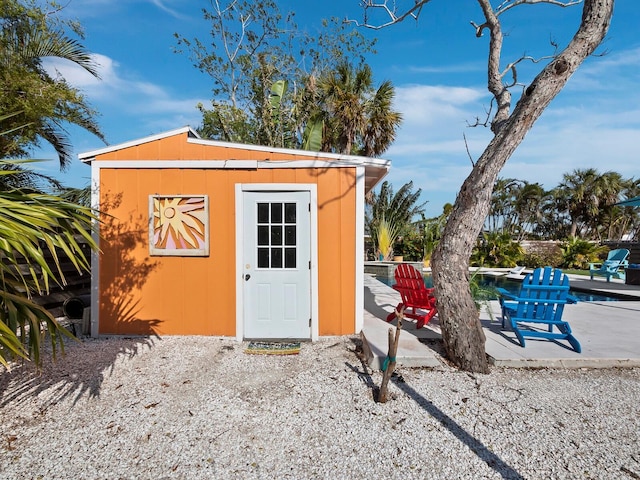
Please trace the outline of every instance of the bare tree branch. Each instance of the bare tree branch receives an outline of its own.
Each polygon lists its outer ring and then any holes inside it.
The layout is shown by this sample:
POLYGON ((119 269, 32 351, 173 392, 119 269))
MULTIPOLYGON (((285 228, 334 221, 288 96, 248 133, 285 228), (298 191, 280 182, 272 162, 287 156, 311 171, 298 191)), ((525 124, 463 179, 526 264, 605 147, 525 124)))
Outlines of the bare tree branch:
POLYGON ((514 7, 521 5, 527 4, 531 5, 536 4, 549 4, 565 8, 580 4, 584 1, 582 0, 518 0, 506 0, 496 8, 495 12, 498 16, 514 7))
POLYGON ((475 167, 475 162, 471 154, 466 136, 466 135, 463 131, 463 137, 467 154, 471 163, 472 167, 475 167))
MULTIPOLYGON (((354 24, 360 27, 365 27, 374 30, 378 30, 403 21, 408 17, 417 20, 419 17, 423 6, 432 0, 414 0, 414 4, 406 9, 402 13, 398 13, 399 9, 396 0, 392 0, 393 7, 389 7, 389 0, 383 0, 379 1, 371 0, 361 0, 361 5, 364 10, 363 23, 353 19, 345 19, 345 22, 354 24), (381 9, 386 13, 390 20, 381 24, 373 24, 368 21, 369 13, 369 9, 381 9)), ((565 8, 583 3, 584 0, 506 0, 495 8, 494 12, 498 16, 516 6, 527 4, 531 5, 536 4, 549 4, 565 8)), ((476 36, 482 36, 482 30, 488 25, 484 24, 479 25, 473 22, 470 22, 476 30, 476 36)))
POLYGON ((539 63, 545 60, 551 60, 557 57, 555 53, 553 55, 549 55, 538 58, 536 58, 529 56, 523 56, 516 60, 508 64, 503 71, 501 75, 503 79, 510 71, 512 76, 512 82, 506 85, 507 89, 519 84, 517 83, 517 74, 516 65, 526 60, 531 62, 535 64, 539 63))
POLYGON ((470 127, 476 127, 481 126, 486 127, 490 124, 491 116, 495 100, 492 96, 490 103, 490 105, 489 110, 485 109, 486 116, 484 120, 482 121, 481 122, 480 117, 476 117, 475 122, 472 124, 468 122, 467 121, 467 126, 470 127))
POLYGON ((424 5, 430 2, 432 0, 416 0, 413 6, 407 9, 404 13, 398 14, 398 8, 395 0, 393 2, 393 7, 388 6, 389 1, 385 0, 378 2, 371 0, 362 0, 361 4, 364 9, 364 18, 362 24, 356 20, 346 19, 346 23, 352 23, 357 26, 364 27, 374 30, 378 30, 389 26, 396 23, 402 22, 405 18, 410 17, 417 20, 424 5), (381 9, 385 11, 390 19, 390 21, 383 24, 375 25, 368 22, 368 9, 381 9))

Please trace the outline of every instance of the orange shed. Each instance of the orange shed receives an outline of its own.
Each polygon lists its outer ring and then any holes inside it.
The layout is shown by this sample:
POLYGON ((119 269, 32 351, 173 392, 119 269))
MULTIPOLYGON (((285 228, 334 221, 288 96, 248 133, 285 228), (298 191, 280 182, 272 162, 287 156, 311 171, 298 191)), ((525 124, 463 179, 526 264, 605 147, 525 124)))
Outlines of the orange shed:
POLYGON ((92 167, 93 206, 100 211, 99 240, 100 250, 92 260, 91 335, 137 334, 234 336, 238 339, 316 339, 322 335, 358 334, 363 324, 364 195, 386 175, 391 162, 380 159, 203 140, 189 126, 179 129, 78 155, 92 167))

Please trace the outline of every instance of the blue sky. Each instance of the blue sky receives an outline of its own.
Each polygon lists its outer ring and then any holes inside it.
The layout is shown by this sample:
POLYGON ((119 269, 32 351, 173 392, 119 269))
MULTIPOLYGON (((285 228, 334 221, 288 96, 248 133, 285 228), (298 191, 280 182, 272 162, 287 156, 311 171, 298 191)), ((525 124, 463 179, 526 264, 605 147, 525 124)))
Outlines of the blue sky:
MULTIPOLYGON (((395 143, 383 156, 393 162, 387 178, 397 189, 411 179, 422 190, 428 216, 438 215, 447 201, 453 203, 459 187, 472 168, 464 137, 472 157, 478 158, 491 137, 487 129, 467 127, 478 117, 483 117, 491 99, 486 88, 487 38, 476 38, 469 21, 480 23, 482 16, 476 1, 455 2, 434 0, 425 6, 418 22, 409 20, 382 30, 361 30, 365 35, 378 37, 377 54, 368 58, 377 84, 390 79, 396 88, 396 107, 405 117, 395 143)), ((100 114, 99 122, 110 144, 125 142, 187 125, 197 127, 201 120, 195 104, 211 102, 211 78, 194 68, 186 55, 173 54, 175 32, 190 38, 209 39, 208 26, 200 12, 210 1, 183 0, 70 0, 61 15, 80 21, 86 32, 85 45, 100 66, 101 80, 97 80, 65 63, 47 61, 48 68, 57 68, 71 84, 80 88, 100 114)), ((502 171, 501 176, 537 182, 550 189, 560 183, 563 174, 579 168, 596 168, 602 173, 613 170, 628 178, 640 178, 637 143, 640 138, 640 37, 636 32, 640 3, 636 0, 618 0, 609 35, 600 51, 607 55, 589 58, 539 120, 502 171)), ((526 4, 502 16, 505 41, 502 60, 505 64, 525 54, 537 57, 552 54, 551 39, 563 47, 576 29, 581 15, 581 7, 563 8, 526 4)), ((299 28, 317 32, 321 19, 333 16, 362 20, 359 0, 326 0, 322 2, 280 0, 281 11, 295 10, 299 28)), ((58 173, 56 159, 41 168, 71 186, 87 186, 91 170, 76 159, 68 172, 58 173)), ((104 147, 99 139, 72 127, 68 130, 76 154, 104 147)), ((529 83, 540 66, 524 63, 519 71, 519 81, 529 83)), ((34 153, 39 158, 56 158, 52 151, 46 148, 34 153)))

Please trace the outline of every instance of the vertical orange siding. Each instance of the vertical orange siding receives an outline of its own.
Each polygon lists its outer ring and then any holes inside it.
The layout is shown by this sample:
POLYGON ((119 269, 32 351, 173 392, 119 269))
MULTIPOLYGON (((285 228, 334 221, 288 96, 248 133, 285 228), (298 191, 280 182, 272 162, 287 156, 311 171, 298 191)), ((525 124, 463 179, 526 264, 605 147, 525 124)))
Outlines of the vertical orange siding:
MULTIPOLYGON (((187 142, 188 134, 184 133, 111 151, 100 154, 96 159, 103 160, 234 160, 295 160, 308 159, 310 157, 296 154, 295 150, 285 152, 262 150, 244 149, 232 144, 226 146, 187 142)), ((320 153, 316 159, 324 159, 320 153)))
MULTIPOLYGON (((102 168, 100 182, 101 209, 107 214, 103 218, 100 264, 100 334, 170 334, 235 335, 235 274, 235 183, 316 183, 318 187, 318 237, 319 335, 349 334, 355 331, 355 230, 356 219, 355 168, 312 169, 215 170, 175 169, 124 169, 102 168), (183 257, 149 256, 149 194, 170 195, 209 195, 210 256, 206 257, 183 257)), ((167 158, 212 159, 223 150, 227 157, 252 159, 256 157, 256 152, 207 147, 206 154, 203 146, 186 144, 183 137, 169 138, 109 153, 98 160, 113 159, 167 158)))

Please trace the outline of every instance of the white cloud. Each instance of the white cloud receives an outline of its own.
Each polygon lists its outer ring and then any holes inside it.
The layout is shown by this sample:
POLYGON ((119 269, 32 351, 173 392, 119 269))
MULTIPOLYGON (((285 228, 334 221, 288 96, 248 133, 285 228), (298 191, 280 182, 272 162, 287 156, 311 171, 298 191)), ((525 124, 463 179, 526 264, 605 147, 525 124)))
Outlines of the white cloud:
MULTIPOLYGON (((142 136, 154 132, 158 132, 158 125, 162 125, 165 130, 188 124, 195 126, 199 124, 201 116, 195 107, 199 102, 207 102, 205 98, 180 97, 180 91, 173 92, 161 85, 128 77, 132 75, 121 72, 120 65, 108 56, 93 53, 93 57, 98 67, 100 79, 95 78, 77 65, 67 61, 56 59, 46 59, 44 64, 49 72, 58 72, 73 86, 81 90, 104 117, 109 119, 111 124, 127 124, 127 117, 136 120, 136 132, 128 132, 128 138, 122 138, 116 133, 117 141, 125 141, 138 135, 142 136)), ((114 137, 113 132, 106 131, 107 137, 114 137)))
POLYGON ((90 73, 73 62, 55 57, 48 57, 43 60, 43 65, 48 72, 53 75, 61 75, 68 83, 77 88, 94 94, 98 93, 108 85, 112 88, 117 87, 119 80, 115 71, 118 66, 111 58, 95 53, 90 55, 98 74, 99 78, 97 78, 90 73))
POLYGON ((164 0, 150 0, 150 4, 151 3, 160 9, 174 17, 178 19, 183 19, 187 17, 176 10, 176 9, 169 6, 169 4, 176 3, 184 3, 179 0, 175 2, 164 0))

